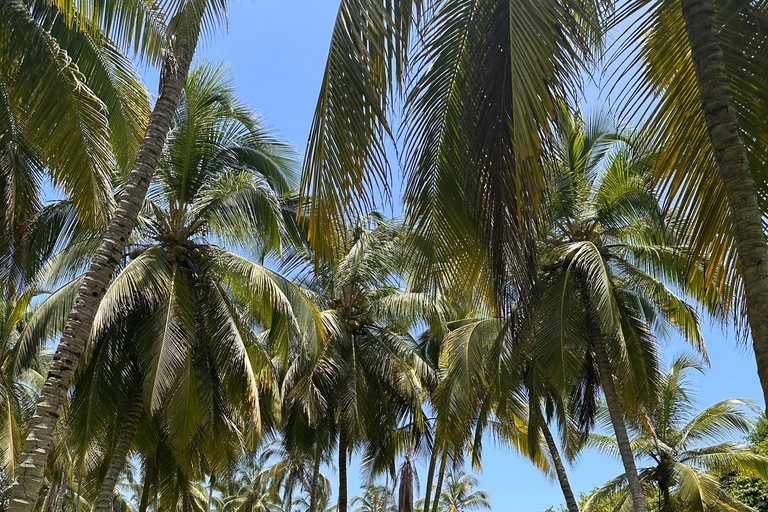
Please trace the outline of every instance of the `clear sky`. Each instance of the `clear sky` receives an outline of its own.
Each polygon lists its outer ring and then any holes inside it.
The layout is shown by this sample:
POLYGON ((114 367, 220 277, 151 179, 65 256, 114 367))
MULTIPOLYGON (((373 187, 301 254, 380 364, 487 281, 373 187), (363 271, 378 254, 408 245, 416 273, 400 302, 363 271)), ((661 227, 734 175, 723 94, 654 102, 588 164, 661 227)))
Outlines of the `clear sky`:
MULTIPOLYGON (((268 124, 276 128, 303 153, 325 63, 327 50, 339 0, 256 0, 252 2, 238 2, 230 8, 228 30, 206 41, 198 54, 200 59, 229 62, 242 99, 254 106, 264 115, 268 124)), ((545 478, 530 464, 506 448, 496 447, 489 440, 484 453, 484 469, 479 475, 480 487, 488 492, 494 511, 536 512, 563 502, 559 487, 545 478)), ((705 376, 697 376, 695 384, 700 388, 698 402, 705 406, 725 398, 739 397, 757 400, 762 407, 762 400, 751 349, 738 345, 732 333, 725 334, 719 329, 706 327, 706 338, 712 366, 705 376)), ((589 490, 622 472, 619 462, 598 454, 583 454, 577 466, 568 470, 575 493, 589 490)), ((686 347, 673 340, 665 349, 666 360, 686 347)), ((354 465, 350 477, 350 496, 357 494, 359 479, 354 465)), ((151 92, 156 90, 156 73, 149 70, 145 75, 151 92)), ((584 100, 590 108, 598 103, 596 92, 584 100)), ((422 469, 419 473, 423 484, 427 473, 422 469)))

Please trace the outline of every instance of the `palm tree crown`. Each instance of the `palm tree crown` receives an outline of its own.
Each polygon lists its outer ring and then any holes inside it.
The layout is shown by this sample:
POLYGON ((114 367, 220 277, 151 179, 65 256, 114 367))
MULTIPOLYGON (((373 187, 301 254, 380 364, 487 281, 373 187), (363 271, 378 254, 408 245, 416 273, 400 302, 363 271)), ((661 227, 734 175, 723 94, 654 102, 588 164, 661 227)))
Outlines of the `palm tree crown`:
POLYGON ((486 491, 475 490, 478 484, 478 479, 461 471, 453 471, 448 475, 446 488, 442 490, 439 500, 440 512, 468 512, 480 510, 490 510, 491 506, 486 491))
MULTIPOLYGON (((641 470, 641 478, 649 493, 658 490, 663 511, 680 510, 699 512, 710 510, 752 510, 723 491, 717 476, 735 471, 768 480, 768 459, 749 450, 744 444, 732 440, 751 432, 753 424, 748 412, 758 410, 752 401, 740 399, 726 399, 697 413, 687 377, 691 370, 702 371, 703 367, 697 358, 682 354, 673 360, 666 375, 661 380, 661 391, 657 404, 646 413, 633 416, 630 422, 635 435, 631 443, 637 460, 651 462, 650 466, 641 470)), ((626 478, 622 475, 609 481, 595 493, 583 509, 588 512, 609 496, 615 496, 620 505, 627 500, 626 478)), ((591 433, 588 445, 613 454, 616 450, 615 438, 591 433)))

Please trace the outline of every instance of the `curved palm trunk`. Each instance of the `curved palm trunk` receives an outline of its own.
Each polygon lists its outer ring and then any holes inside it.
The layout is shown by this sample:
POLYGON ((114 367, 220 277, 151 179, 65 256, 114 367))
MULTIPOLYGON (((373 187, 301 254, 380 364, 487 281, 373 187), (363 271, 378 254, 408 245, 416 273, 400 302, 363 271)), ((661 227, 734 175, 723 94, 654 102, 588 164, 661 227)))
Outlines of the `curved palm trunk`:
POLYGON ((310 493, 310 499, 309 512, 317 512, 317 505, 320 477, 320 472, 321 452, 319 446, 317 446, 313 466, 310 493))
POLYGON ((611 365, 603 337, 599 331, 592 331, 595 357, 597 364, 609 414, 616 438, 621 458, 632 496, 632 501, 635 512, 647 512, 642 487, 637 470, 619 400, 615 387, 611 365))
POLYGON ((125 464, 132 442, 137 430, 142 411, 142 404, 141 395, 137 394, 133 399, 127 415, 123 420, 122 427, 118 436, 118 440, 108 464, 108 467, 98 493, 93 510, 96 512, 110 512, 112 508, 113 493, 120 474, 125 464))
POLYGON ((580 294, 585 307, 587 327, 591 334, 594 353, 610 419, 613 427, 625 473, 631 493, 634 512, 647 512, 642 487, 632 451, 631 446, 613 377, 613 372, 602 331, 599 313, 591 299, 585 278, 581 276, 579 280, 580 294))
POLYGON ((142 492, 139 505, 138 512, 147 512, 150 496, 150 491, 154 479, 155 469, 155 457, 153 456, 147 458, 145 464, 145 469, 142 492))
MULTIPOLYGON (((106 289, 120 259, 127 240, 134 227, 150 183, 160 159, 162 149, 181 96, 199 36, 200 19, 190 21, 187 37, 172 38, 164 53, 160 77, 158 96, 132 170, 114 213, 77 294, 52 361, 32 419, 19 466, 18 478, 12 487, 10 510, 17 512, 31 512, 42 484, 46 461, 53 444, 53 433, 66 399, 68 390, 89 336, 92 324, 106 289)), ((202 17, 203 8, 196 14, 202 17)))
POLYGON ((764 399, 768 399, 768 242, 763 227, 762 213, 758 204, 758 199, 745 145, 742 141, 729 79, 725 66, 715 15, 715 5, 713 0, 680 0, 696 75, 699 97, 713 150, 732 216, 732 227, 745 290, 748 322, 750 326, 758 373, 764 393, 764 399))
POLYGON ((339 494, 337 506, 337 512, 347 512, 347 461, 348 441, 346 429, 340 425, 339 434, 338 459, 339 469, 339 494))
POLYGON ((446 447, 443 453, 440 466, 437 484, 435 491, 433 507, 433 512, 438 512, 443 482, 446 466, 448 451, 446 447))
POLYGON ((541 429, 552 457, 559 483, 561 487, 566 503, 569 512, 579 512, 579 508, 569 482, 565 468, 559 453, 558 447, 546 423, 542 421, 541 429))
POLYGON ((432 485, 438 454, 437 443, 435 443, 431 454, 427 477, 425 499, 423 508, 424 512, 428 512, 430 508, 432 485))

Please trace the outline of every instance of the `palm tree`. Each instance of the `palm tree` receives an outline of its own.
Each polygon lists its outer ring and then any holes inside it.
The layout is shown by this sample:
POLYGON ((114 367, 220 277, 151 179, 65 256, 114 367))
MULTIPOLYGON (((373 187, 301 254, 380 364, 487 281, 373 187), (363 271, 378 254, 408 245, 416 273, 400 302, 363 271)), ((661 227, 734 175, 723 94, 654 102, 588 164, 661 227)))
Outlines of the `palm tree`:
POLYGON ((354 512, 397 512, 398 508, 395 502, 394 494, 387 486, 370 483, 364 487, 362 496, 355 496, 350 502, 354 512))
MULTIPOLYGON (((657 333, 664 335, 665 328, 674 328, 699 349, 704 350, 695 310, 666 287, 661 279, 665 279, 684 289, 690 284, 680 281, 679 270, 685 264, 683 256, 673 249, 663 223, 658 201, 644 184, 649 157, 634 152, 631 144, 620 142, 606 130, 607 121, 599 116, 586 125, 578 113, 572 116, 563 113, 558 162, 554 168, 547 236, 541 242, 541 299, 532 301, 535 332, 532 364, 549 384, 560 390, 577 389, 582 425, 588 428, 594 408, 594 397, 599 385, 603 391, 632 494, 632 502, 636 511, 645 511, 643 494, 622 415, 622 407, 649 400, 655 395, 658 378, 657 333)), ((538 403, 539 398, 532 396, 531 403, 538 403)))
POLYGON ((384 139, 394 131, 388 119, 393 91, 401 91, 406 98, 403 116, 406 223, 415 230, 415 236, 436 244, 422 266, 448 261, 447 255, 471 257, 480 240, 500 240, 482 253, 491 252, 496 271, 508 258, 519 264, 524 255, 509 249, 521 247, 530 210, 543 198, 542 176, 535 166, 556 113, 557 98, 577 90, 579 71, 600 38, 601 3, 551 0, 546 3, 455 0, 444 2, 421 1, 343 0, 336 20, 329 55, 307 147, 301 191, 309 208, 309 232, 313 247, 322 252, 335 242, 343 219, 357 216, 361 206, 371 205, 375 192, 390 185, 384 139), (410 38, 412 26, 419 26, 419 37, 410 38))
MULTIPOLYGON (((215 25, 225 16, 226 3, 190 0, 163 5, 172 8, 166 15, 158 95, 141 143, 116 208, 109 221, 90 265, 79 287, 40 396, 21 458, 20 470, 12 491, 12 507, 20 512, 29 512, 32 508, 42 481, 45 460, 52 446, 54 428, 66 400, 67 393, 86 345, 101 302, 122 256, 126 244, 135 226, 154 173, 160 162, 166 137, 170 128, 185 85, 188 72, 203 27, 215 25)), ((100 9, 100 1, 86 4, 93 8, 92 15, 109 19, 118 9, 100 9)), ((122 26, 139 29, 134 33, 141 34, 142 23, 122 26)), ((145 13, 141 9, 134 18, 142 19, 145 13)))
POLYGON ((647 123, 649 143, 661 153, 655 175, 659 190, 665 190, 670 207, 679 208, 685 221, 680 224, 680 233, 689 236, 692 255, 697 261, 707 261, 708 278, 702 284, 734 301, 733 314, 738 321, 749 325, 759 374, 764 394, 768 399, 768 319, 764 297, 768 294, 768 271, 762 263, 768 256, 768 243, 764 229, 766 140, 768 134, 765 105, 765 91, 757 85, 765 79, 766 61, 762 49, 768 37, 762 28, 765 18, 764 5, 755 2, 733 3, 711 0, 664 0, 642 6, 637 26, 628 36, 640 41, 639 52, 626 60, 642 63, 630 98, 638 104, 652 98, 655 106, 647 123))
MULTIPOLYGON (((480 469, 482 456, 482 440, 486 431, 491 430, 495 437, 531 460, 535 466, 546 473, 550 472, 557 454, 556 448, 547 453, 538 448, 541 441, 538 431, 531 433, 526 419, 529 415, 529 407, 525 402, 521 375, 506 374, 503 384, 498 378, 500 344, 514 337, 508 325, 500 319, 483 315, 478 311, 461 319, 447 322, 442 326, 442 336, 431 330, 423 333, 418 342, 419 351, 431 369, 424 384, 430 394, 431 416, 430 422, 433 437, 428 469, 425 498, 419 501, 424 510, 438 510, 439 498, 449 461, 454 466, 462 463, 461 457, 464 452, 470 454, 473 467, 480 469), (435 474, 438 482, 432 499, 432 488, 435 474)), ((503 358, 508 360, 510 367, 519 368, 523 366, 518 355, 506 353, 503 358)))
POLYGON ((421 419, 421 388, 418 372, 421 363, 406 338, 408 329, 420 320, 438 324, 444 312, 441 303, 429 294, 410 292, 399 287, 398 274, 402 261, 402 232, 397 224, 383 219, 379 214, 372 213, 359 219, 342 233, 343 244, 335 254, 324 257, 318 267, 311 271, 314 256, 309 252, 296 254, 292 260, 306 270, 297 279, 310 290, 326 321, 328 332, 325 347, 296 358, 286 373, 291 376, 284 385, 289 391, 286 397, 289 407, 300 411, 305 424, 322 432, 332 431, 338 442, 339 495, 338 512, 347 512, 346 470, 349 453, 362 443, 372 446, 392 446, 398 426, 408 415, 418 429, 421 419))
MULTIPOLYGON (((257 252, 279 250, 285 228, 282 208, 275 191, 287 189, 291 169, 285 146, 260 127, 250 110, 237 102, 231 81, 225 70, 203 64, 191 73, 166 143, 157 178, 125 255, 126 262, 111 284, 100 307, 88 349, 88 365, 77 373, 72 416, 83 448, 96 439, 112 449, 95 509, 107 508, 114 485, 142 421, 153 421, 151 416, 160 412, 176 459, 193 473, 184 476, 190 480, 200 468, 193 468, 197 451, 211 454, 205 467, 222 469, 230 440, 253 447, 261 428, 261 413, 271 409, 272 399, 262 408, 259 395, 272 390, 271 347, 287 346, 287 338, 320 336, 319 318, 313 305, 295 285, 273 272, 210 241, 209 237, 257 252), (252 329, 257 326, 268 329, 258 336, 252 329), (105 443, 102 435, 118 435, 105 443)), ((77 276, 45 300, 22 334, 25 344, 41 343, 60 324, 83 277, 77 276)), ((95 246, 93 238, 76 239, 49 264, 54 276, 76 273, 85 251, 95 246)))
POLYGON ((448 476, 446 489, 444 489, 440 495, 439 503, 440 505, 439 512, 468 512, 476 510, 491 510, 491 505, 487 493, 483 491, 474 490, 478 484, 477 478, 467 474, 463 471, 452 471, 448 476))
POLYGON ((233 473, 222 484, 221 512, 276 512, 282 510, 281 501, 272 480, 274 473, 274 468, 269 466, 269 460, 275 454, 273 449, 266 447, 252 454, 245 455, 237 465, 233 473))
MULTIPOLYGON (((641 470, 641 479, 645 487, 658 489, 661 512, 683 510, 697 512, 708 510, 752 510, 726 493, 721 487, 718 475, 737 471, 766 480, 768 476, 768 458, 756 454, 732 438, 751 432, 753 424, 747 410, 758 410, 751 401, 740 399, 723 400, 696 414, 687 375, 691 370, 703 371, 703 367, 697 358, 681 354, 673 360, 661 383, 661 393, 656 406, 632 420, 636 435, 630 442, 637 459, 651 462, 651 466, 641 470)), ((621 475, 608 482, 591 496, 584 509, 588 512, 599 502, 608 496, 617 497, 617 507, 629 499, 625 475, 621 475)), ((587 444, 610 453, 616 453, 616 440, 607 436, 592 433, 587 444)))

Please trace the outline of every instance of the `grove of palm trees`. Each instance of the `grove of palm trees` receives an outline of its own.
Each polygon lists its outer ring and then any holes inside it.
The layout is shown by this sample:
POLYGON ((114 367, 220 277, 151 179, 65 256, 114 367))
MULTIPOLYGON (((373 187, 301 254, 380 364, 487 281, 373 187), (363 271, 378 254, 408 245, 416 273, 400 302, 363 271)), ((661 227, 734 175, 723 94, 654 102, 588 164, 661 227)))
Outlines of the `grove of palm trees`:
POLYGON ((0 443, 0 510, 14 512, 469 512, 498 509, 525 512, 768 512, 768 70, 768 3, 762 0, 341 0, 324 2, 261 0, 248 5, 220 0, 0 0, 0 443))

